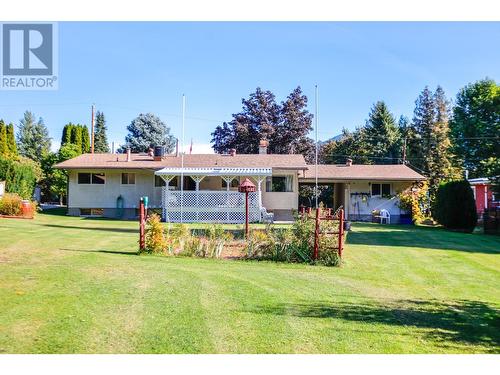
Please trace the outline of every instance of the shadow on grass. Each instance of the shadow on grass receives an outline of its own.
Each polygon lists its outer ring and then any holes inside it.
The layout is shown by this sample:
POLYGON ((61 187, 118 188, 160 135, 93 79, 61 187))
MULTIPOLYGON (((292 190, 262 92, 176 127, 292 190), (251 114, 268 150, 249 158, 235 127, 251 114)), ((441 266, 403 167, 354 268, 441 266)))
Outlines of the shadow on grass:
POLYGON ((115 251, 111 250, 97 250, 91 249, 93 250, 78 249, 60 248, 57 250, 74 252, 95 253, 104 253, 108 254, 127 255, 132 255, 136 256, 139 255, 139 252, 135 252, 119 251, 120 250, 115 251))
POLYGON ((415 327, 423 329, 423 335, 444 347, 456 347, 456 342, 465 345, 479 345, 486 346, 488 352, 500 353, 500 310, 481 301, 458 300, 450 303, 445 303, 435 300, 426 301, 422 300, 402 300, 383 305, 366 302, 356 303, 337 302, 331 303, 322 302, 297 304, 282 304, 262 306, 250 311, 254 313, 325 319, 330 318, 372 324, 380 324, 415 327))
POLYGON ((454 250, 475 253, 500 254, 500 237, 490 236, 479 234, 471 234, 447 231, 441 228, 406 226, 384 226, 365 224, 359 224, 353 223, 352 227, 352 231, 348 233, 346 243, 349 245, 386 246, 411 247, 417 247, 442 250, 454 250))
POLYGON ((129 228, 105 227, 91 227, 81 226, 69 225, 47 224, 38 224, 38 225, 46 227, 56 228, 63 229, 76 229, 80 230, 99 231, 107 232, 126 233, 139 233, 139 229, 129 228))

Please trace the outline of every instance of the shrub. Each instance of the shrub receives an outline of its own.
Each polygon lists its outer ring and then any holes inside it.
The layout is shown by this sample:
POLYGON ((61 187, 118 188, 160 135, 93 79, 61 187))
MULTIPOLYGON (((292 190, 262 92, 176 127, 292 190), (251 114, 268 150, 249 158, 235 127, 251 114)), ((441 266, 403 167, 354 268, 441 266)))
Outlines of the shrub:
POLYGON ((399 201, 399 207, 404 210, 410 212, 412 216, 412 221, 415 223, 419 223, 426 219, 425 207, 426 207, 428 199, 427 195, 428 191, 428 186, 427 182, 424 182, 414 189, 413 187, 405 190, 398 195, 399 201))
POLYGON ((23 199, 31 199, 36 182, 40 179, 42 174, 40 166, 35 162, 27 158, 21 157, 14 159, 7 158, 0 156, 0 180, 6 180, 6 191, 20 195, 23 199))
POLYGON ((148 217, 146 224, 145 243, 145 248, 147 252, 151 253, 160 254, 166 252, 167 245, 163 227, 160 217, 156 214, 153 214, 148 217))
POLYGON ((474 197, 472 190, 468 181, 464 180, 460 181, 453 181, 440 184, 437 192, 433 210, 434 218, 446 228, 468 232, 472 232, 477 224, 477 215, 474 197))
POLYGON ((22 198, 18 194, 10 193, 5 193, 0 202, 0 214, 10 216, 20 216, 22 213, 22 205, 21 207, 22 198))

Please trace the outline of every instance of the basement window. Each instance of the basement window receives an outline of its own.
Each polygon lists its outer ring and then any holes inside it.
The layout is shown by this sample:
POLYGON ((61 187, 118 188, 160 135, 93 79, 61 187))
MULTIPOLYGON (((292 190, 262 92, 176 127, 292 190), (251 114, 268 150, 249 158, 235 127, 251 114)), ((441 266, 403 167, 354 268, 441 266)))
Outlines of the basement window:
POLYGON ((102 208, 81 208, 80 211, 80 216, 103 216, 104 211, 103 210, 102 208))
POLYGON ((121 183, 124 185, 135 185, 135 173, 122 173, 121 183))

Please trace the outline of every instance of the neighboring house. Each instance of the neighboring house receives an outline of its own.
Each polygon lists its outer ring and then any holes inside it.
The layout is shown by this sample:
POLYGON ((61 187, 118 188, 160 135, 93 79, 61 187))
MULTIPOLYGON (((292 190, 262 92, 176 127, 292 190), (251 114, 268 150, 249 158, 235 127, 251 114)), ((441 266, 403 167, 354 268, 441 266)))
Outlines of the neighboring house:
POLYGON ((476 202, 476 208, 478 215, 478 217, 482 217, 482 213, 483 213, 485 209, 499 206, 493 193, 491 185, 491 181, 487 178, 477 178, 473 179, 468 180, 474 193, 474 197, 476 202))
MULTIPOLYGON (((247 177, 256 184, 256 193, 250 193, 250 220, 260 221, 264 212, 273 212, 276 220, 292 220, 294 211, 298 209, 298 192, 300 183, 313 183, 315 167, 306 164, 302 155, 288 154, 284 155, 268 154, 266 149, 260 149, 260 154, 246 155, 233 153, 226 155, 216 154, 170 155, 155 157, 144 154, 84 154, 56 165, 56 168, 68 170, 68 215, 81 215, 130 218, 137 217, 140 196, 149 196, 149 206, 162 212, 163 219, 174 222, 187 221, 240 223, 244 221, 245 208, 243 194, 238 192, 238 184, 247 177)), ((406 166, 400 165, 354 165, 348 166, 320 165, 317 172, 321 183, 334 183, 334 207, 345 206, 347 219, 371 219, 371 209, 388 208, 396 223, 400 212, 395 194, 425 178, 406 166)))

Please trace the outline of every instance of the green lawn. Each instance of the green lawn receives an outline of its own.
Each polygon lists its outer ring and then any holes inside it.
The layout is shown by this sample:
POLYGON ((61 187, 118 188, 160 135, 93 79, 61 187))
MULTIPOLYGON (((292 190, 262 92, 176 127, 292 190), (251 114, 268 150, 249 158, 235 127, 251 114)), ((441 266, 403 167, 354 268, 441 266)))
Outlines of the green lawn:
POLYGON ((0 219, 0 352, 9 353, 458 353, 500 353, 500 237, 452 233, 440 229, 355 224, 348 236, 344 267, 338 268, 262 262, 137 256, 137 223, 78 218, 41 214, 34 220, 0 219))

